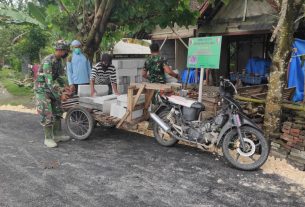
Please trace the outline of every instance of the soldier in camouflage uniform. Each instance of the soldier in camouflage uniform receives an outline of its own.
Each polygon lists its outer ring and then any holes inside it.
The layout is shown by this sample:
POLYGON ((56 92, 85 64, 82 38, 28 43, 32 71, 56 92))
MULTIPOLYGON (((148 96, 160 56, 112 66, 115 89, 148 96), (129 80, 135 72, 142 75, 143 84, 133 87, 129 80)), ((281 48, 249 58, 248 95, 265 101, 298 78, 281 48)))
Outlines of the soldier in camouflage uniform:
POLYGON ((61 95, 61 90, 65 84, 65 79, 64 74, 65 74, 63 61, 62 60, 67 54, 68 48, 67 44, 63 41, 57 41, 55 49, 56 49, 55 53, 47 56, 43 60, 39 70, 37 78, 35 82, 36 103, 37 111, 40 116, 40 120, 41 124, 44 128, 45 135, 45 139, 44 144, 48 147, 55 147, 57 146, 56 142, 62 141, 66 141, 70 138, 67 136, 63 136, 61 132, 61 120, 63 112, 61 108, 61 99, 63 100, 66 98, 65 95, 61 95))
POLYGON ((146 79, 147 79, 152 83, 160 83, 165 84, 166 82, 166 78, 165 73, 166 73, 175 78, 179 79, 179 74, 176 74, 168 65, 167 61, 159 55, 159 45, 156 43, 154 43, 150 45, 151 55, 146 61, 144 67, 142 74, 142 76, 146 79))

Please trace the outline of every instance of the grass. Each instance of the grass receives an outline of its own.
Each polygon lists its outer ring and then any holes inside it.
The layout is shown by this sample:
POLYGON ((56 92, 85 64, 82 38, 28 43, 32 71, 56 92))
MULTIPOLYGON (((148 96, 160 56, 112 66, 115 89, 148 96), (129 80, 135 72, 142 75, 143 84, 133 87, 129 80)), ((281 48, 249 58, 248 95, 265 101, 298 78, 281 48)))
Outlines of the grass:
POLYGON ((8 80, 3 80, 3 81, 1 80, 2 85, 5 87, 8 92, 14 96, 28 96, 33 95, 32 89, 27 87, 20 87, 13 82, 14 81, 8 80))
POLYGON ((17 80, 23 79, 22 78, 22 74, 12 70, 8 69, 2 69, 4 70, 0 70, 0 80, 2 84, 11 95, 16 96, 29 96, 33 95, 33 91, 32 88, 26 87, 21 87, 15 84, 14 79, 17 80))
POLYGON ((9 69, 3 69, 1 70, 0 71, 0 84, 13 96, 10 98, 5 98, 1 100, 1 96, 0 99, 0 105, 8 104, 11 105, 21 105, 32 106, 33 104, 32 97, 34 96, 33 89, 29 87, 25 87, 19 86, 15 84, 14 80, 22 80, 24 77, 22 73, 9 69))

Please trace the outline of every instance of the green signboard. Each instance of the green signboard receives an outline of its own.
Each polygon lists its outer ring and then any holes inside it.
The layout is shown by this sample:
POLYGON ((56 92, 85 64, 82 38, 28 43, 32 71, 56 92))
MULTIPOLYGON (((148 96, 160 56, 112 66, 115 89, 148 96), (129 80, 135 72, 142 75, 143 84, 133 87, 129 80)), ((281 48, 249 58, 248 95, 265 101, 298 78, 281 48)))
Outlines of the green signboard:
POLYGON ((187 63, 187 67, 192 68, 204 68, 215 69, 219 69, 220 57, 222 38, 221 36, 213 36, 213 37, 191 38, 189 40, 188 58, 187 63))

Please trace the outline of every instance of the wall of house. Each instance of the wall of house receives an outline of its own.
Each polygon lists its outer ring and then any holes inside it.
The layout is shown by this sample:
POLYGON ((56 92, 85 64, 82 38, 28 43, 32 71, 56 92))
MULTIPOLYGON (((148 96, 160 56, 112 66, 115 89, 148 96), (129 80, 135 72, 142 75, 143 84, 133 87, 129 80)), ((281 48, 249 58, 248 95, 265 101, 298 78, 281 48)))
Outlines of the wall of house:
MULTIPOLYGON (((167 59, 168 63, 168 64, 174 68, 175 66, 175 40, 167 40, 161 50, 161 56, 167 59)), ((163 42, 163 40, 155 40, 157 41, 153 41, 159 44, 159 46, 161 46, 163 42)))
MULTIPOLYGON (((178 71, 183 71, 187 66, 187 60, 188 50, 179 39, 176 39, 175 42, 175 69, 180 70, 178 71)), ((186 45, 188 45, 188 38, 184 39, 183 40, 186 45)))

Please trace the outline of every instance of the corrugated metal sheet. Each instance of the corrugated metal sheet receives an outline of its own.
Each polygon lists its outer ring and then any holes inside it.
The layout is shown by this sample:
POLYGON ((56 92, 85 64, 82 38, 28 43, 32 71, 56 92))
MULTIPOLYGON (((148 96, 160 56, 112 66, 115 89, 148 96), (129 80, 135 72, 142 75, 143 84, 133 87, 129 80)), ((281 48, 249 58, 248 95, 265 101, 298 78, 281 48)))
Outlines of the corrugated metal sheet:
MULTIPOLYGON (((178 36, 168 27, 164 29, 161 29, 158 25, 151 35, 151 39, 156 40, 162 40, 167 38, 170 39, 178 39, 178 36)), ((175 26, 174 28, 173 28, 180 37, 183 38, 193 37, 194 35, 194 30, 197 29, 197 26, 189 26, 188 28, 184 27, 180 27, 176 25, 175 26)))
POLYGON ((258 1, 256 0, 248 0, 247 10, 246 17, 246 21, 243 21, 244 10, 245 4, 245 0, 235 0, 226 5, 221 8, 210 22, 202 26, 198 31, 199 34, 226 34, 237 33, 266 32, 270 32, 273 28, 277 21, 278 11, 273 7, 265 0, 258 1))
MULTIPOLYGON (((230 21, 239 19, 241 20, 243 19, 245 4, 246 0, 235 0, 230 2, 228 5, 222 7, 212 20, 215 22, 230 22, 230 21)), ((260 16, 271 16, 278 15, 278 12, 265 0, 248 0, 247 8, 246 19, 249 18, 260 16)))

